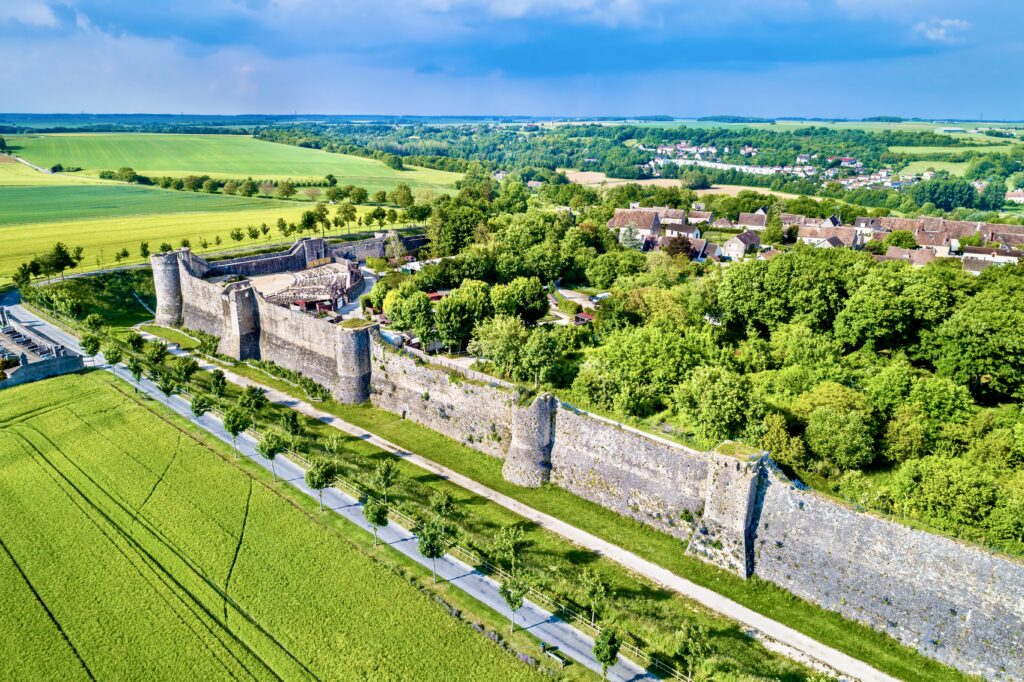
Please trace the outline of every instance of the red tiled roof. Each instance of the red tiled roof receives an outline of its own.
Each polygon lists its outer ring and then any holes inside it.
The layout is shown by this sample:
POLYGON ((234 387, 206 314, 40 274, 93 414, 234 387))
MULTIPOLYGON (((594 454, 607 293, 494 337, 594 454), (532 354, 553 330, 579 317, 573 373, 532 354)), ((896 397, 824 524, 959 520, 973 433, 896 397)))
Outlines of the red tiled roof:
POLYGON ((661 224, 657 212, 649 209, 616 209, 612 218, 608 223, 608 228, 618 228, 633 227, 636 229, 653 230, 661 224))
POLYGON ((767 216, 761 213, 740 213, 739 215, 738 224, 743 226, 764 227, 766 224, 767 216))

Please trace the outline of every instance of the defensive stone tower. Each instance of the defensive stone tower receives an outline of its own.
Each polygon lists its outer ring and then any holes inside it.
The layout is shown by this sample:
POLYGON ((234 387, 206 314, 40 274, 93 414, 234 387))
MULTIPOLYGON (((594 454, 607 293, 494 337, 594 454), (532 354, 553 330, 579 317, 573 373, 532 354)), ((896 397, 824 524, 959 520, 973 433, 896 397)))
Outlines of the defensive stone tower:
POLYGON ((151 263, 157 303, 155 322, 159 325, 177 327, 182 323, 183 307, 178 252, 171 252, 151 255, 151 263))
POLYGON ((240 360, 260 359, 259 317, 255 292, 252 286, 247 281, 229 284, 221 295, 221 304, 223 312, 223 331, 218 347, 218 352, 240 360))
POLYGON ((703 516, 687 548, 687 554, 693 554, 738 574, 745 578, 749 576, 753 561, 753 550, 750 527, 755 511, 759 481, 763 467, 762 457, 745 460, 710 452, 703 516))
POLYGON ((335 330, 335 351, 338 380, 336 389, 332 392, 341 403, 358 404, 368 401, 370 397, 371 361, 371 326, 355 329, 338 326, 335 330))
POLYGON ((537 487, 549 481, 551 469, 551 454, 554 432, 554 422, 558 404, 557 400, 548 393, 537 397, 527 408, 513 408, 511 427, 511 443, 503 464, 502 473, 504 479, 521 486, 537 487))

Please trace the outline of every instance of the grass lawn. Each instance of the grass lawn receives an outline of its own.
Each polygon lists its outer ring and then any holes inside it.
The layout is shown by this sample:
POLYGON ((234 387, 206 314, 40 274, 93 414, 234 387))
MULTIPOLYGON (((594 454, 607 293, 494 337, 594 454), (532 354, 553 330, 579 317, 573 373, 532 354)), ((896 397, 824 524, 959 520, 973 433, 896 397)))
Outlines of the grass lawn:
POLYGON ((429 595, 371 556, 369 536, 353 539, 316 523, 309 508, 295 503, 253 467, 231 461, 230 448, 197 437, 156 403, 141 404, 124 383, 104 373, 91 372, 8 389, 0 413, 0 580, 6 604, 0 612, 0 677, 35 679, 355 679, 543 679, 442 609, 429 595))
POLYGON ((295 179, 322 177, 329 173, 335 175, 341 185, 352 184, 366 188, 371 193, 381 189, 390 190, 399 182, 404 182, 414 189, 425 188, 441 191, 449 190, 460 175, 431 169, 413 168, 397 171, 376 160, 263 141, 242 135, 187 135, 114 133, 110 134, 58 134, 9 136, 7 142, 16 154, 46 168, 58 163, 68 167, 80 167, 89 171, 112 170, 127 166, 142 174, 151 176, 205 174, 220 178, 295 179))

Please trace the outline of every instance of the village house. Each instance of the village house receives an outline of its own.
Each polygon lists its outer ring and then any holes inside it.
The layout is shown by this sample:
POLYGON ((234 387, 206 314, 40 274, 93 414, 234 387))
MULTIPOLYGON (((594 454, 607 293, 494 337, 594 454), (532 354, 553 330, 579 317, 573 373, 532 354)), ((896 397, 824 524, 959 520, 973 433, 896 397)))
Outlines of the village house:
POLYGON ((831 236, 827 238, 819 241, 815 244, 815 248, 825 248, 829 249, 834 248, 843 248, 845 245, 842 240, 835 236, 831 236))
POLYGON ((738 218, 737 225, 745 228, 749 230, 755 230, 759 231, 765 229, 767 218, 767 207, 760 207, 755 212, 749 213, 740 213, 738 218))
POLYGON ((723 255, 731 260, 740 260, 744 255, 750 251, 755 250, 760 247, 760 238, 757 233, 747 230, 740 234, 733 237, 725 242, 722 248, 723 255))
POLYGON ((623 209, 617 208, 608 223, 608 228, 618 232, 620 241, 632 228, 635 237, 641 240, 651 237, 661 237, 661 222, 657 210, 639 208, 623 209))
POLYGON ((662 227, 664 237, 671 238, 677 238, 684 237, 690 239, 696 239, 701 237, 701 231, 699 226, 695 225, 663 224, 662 227))
POLYGON ((1024 204, 1024 189, 1018 189, 1011 191, 1006 194, 1006 200, 1010 202, 1020 204, 1024 204))
POLYGON ((964 246, 960 249, 965 261, 969 258, 985 261, 994 264, 1017 264, 1024 255, 1021 251, 1002 248, 993 248, 964 246))
POLYGON ((691 224, 710 223, 713 221, 713 212, 701 210, 692 210, 687 213, 687 222, 691 224))
POLYGON ((909 263, 916 268, 922 267, 936 258, 935 252, 925 249, 907 249, 893 246, 889 246, 884 256, 878 259, 884 261, 897 260, 904 261, 909 263))
POLYGON ((690 242, 690 260, 697 262, 705 262, 706 260, 719 261, 723 255, 721 247, 717 244, 703 239, 692 239, 690 242))
POLYGON ((655 207, 651 209, 658 213, 660 222, 663 226, 672 225, 683 225, 688 221, 685 210, 665 207, 655 207))
POLYGON ((850 248, 860 248, 862 241, 860 235, 854 227, 820 227, 809 225, 803 225, 798 228, 797 236, 803 243, 813 246, 818 246, 824 243, 826 248, 839 246, 850 248))

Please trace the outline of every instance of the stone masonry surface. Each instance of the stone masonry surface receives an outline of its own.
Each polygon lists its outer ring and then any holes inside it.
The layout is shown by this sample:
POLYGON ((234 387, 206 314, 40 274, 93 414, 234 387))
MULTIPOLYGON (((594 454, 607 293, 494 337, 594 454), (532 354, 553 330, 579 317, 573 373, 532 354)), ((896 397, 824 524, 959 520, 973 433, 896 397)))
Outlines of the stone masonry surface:
POLYGON ((1024 679, 1024 565, 961 543, 853 510, 808 491, 798 490, 771 466, 765 468, 759 522, 754 532, 754 573, 801 597, 887 633, 924 654, 971 673, 980 674, 989 679, 1024 679))

